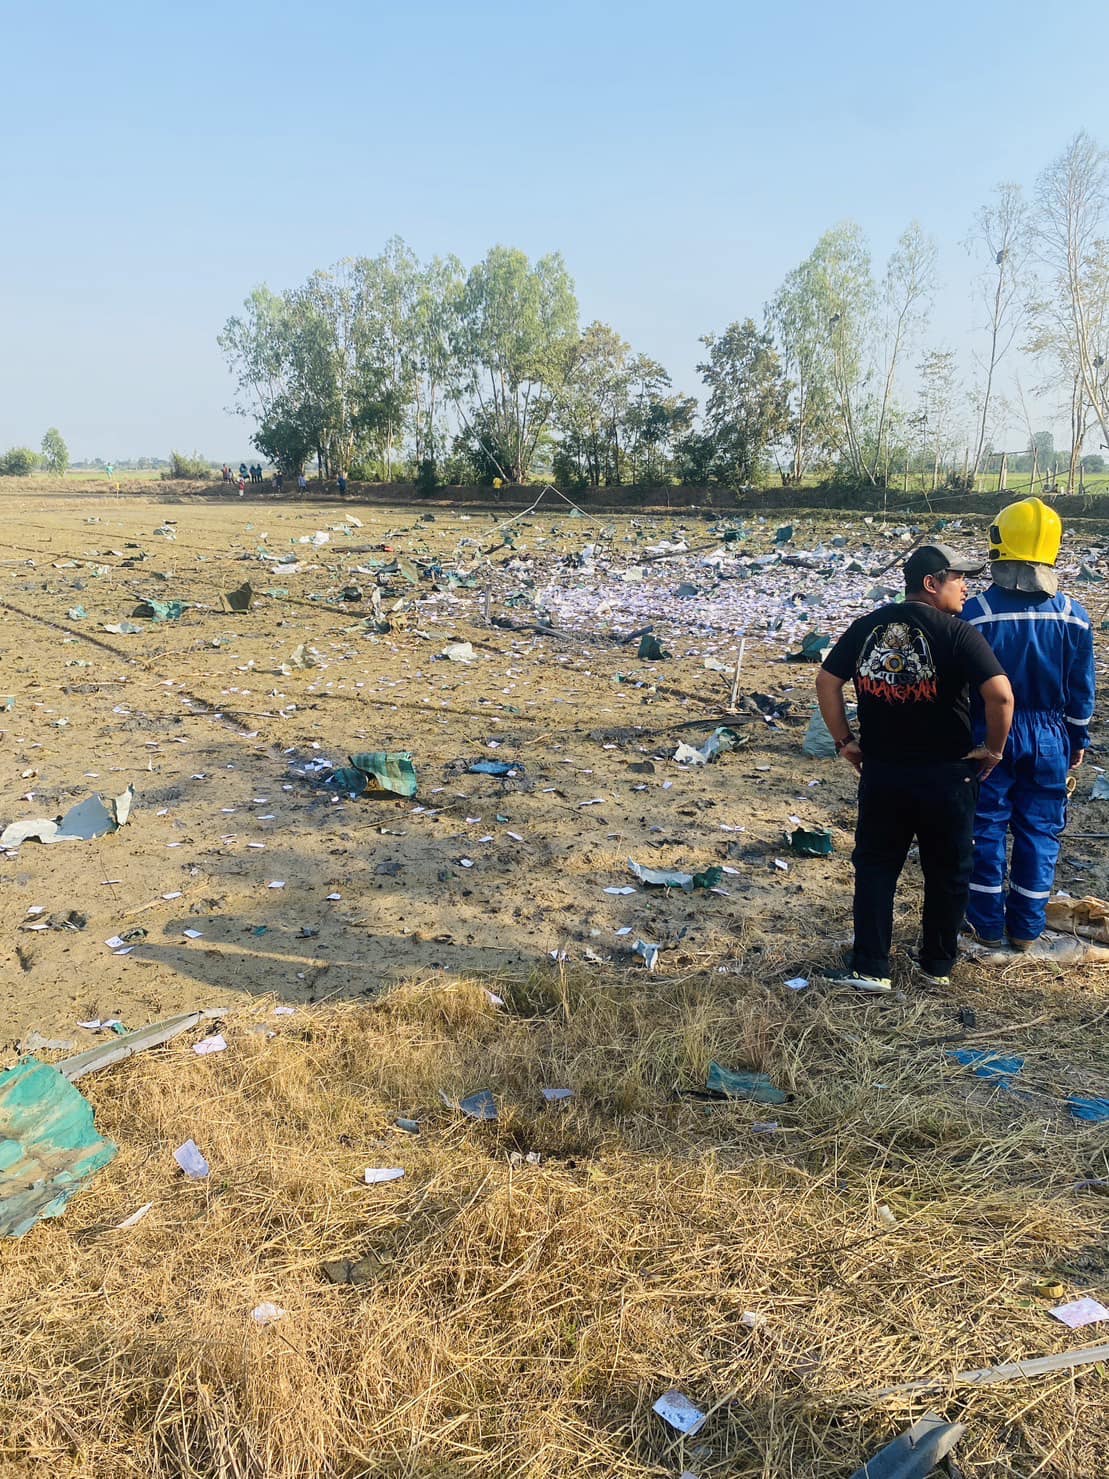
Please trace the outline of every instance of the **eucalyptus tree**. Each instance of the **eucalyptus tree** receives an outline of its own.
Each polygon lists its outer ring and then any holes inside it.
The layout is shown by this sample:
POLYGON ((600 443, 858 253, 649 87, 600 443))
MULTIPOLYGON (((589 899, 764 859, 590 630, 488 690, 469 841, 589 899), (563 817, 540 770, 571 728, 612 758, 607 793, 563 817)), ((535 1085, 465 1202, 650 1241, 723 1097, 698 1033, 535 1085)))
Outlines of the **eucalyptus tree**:
POLYGON ((985 327, 989 337, 988 353, 978 359, 980 375, 976 391, 976 424, 972 458, 969 471, 970 487, 982 468, 994 404, 994 383, 997 369, 1023 327, 1027 317, 1026 287, 1031 243, 1029 213, 1019 185, 1004 182, 996 187, 993 200, 979 208, 965 244, 984 266, 977 282, 978 299, 986 315, 985 327))
POLYGON ((888 482, 890 463, 888 436, 894 405, 895 381, 900 358, 914 336, 926 323, 936 285, 937 248, 935 241, 924 233, 919 223, 914 221, 903 232, 889 260, 882 289, 884 371, 882 392, 867 474, 871 483, 888 482))
POLYGON ((1033 347, 1050 348, 1071 370, 1100 425, 1103 441, 1109 444, 1109 246, 1104 235, 1109 228, 1109 154, 1083 130, 1038 178, 1032 222, 1035 255, 1045 275, 1044 292, 1036 310, 1037 331, 1033 347))
POLYGON ((453 376, 452 399, 468 430, 491 444, 486 449, 508 481, 524 481, 572 373, 578 340, 576 299, 573 284, 559 253, 543 257, 532 266, 523 251, 496 245, 469 273, 459 298, 452 339, 453 376))

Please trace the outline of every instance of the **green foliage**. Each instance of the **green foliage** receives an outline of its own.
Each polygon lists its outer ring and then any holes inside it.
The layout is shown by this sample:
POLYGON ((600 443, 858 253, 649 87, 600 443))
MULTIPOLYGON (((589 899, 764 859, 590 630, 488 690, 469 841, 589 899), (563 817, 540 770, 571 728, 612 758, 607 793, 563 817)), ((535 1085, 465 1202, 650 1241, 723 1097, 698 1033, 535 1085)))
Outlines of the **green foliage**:
POLYGON ((1099 453, 1085 455, 1081 460, 1081 467, 1084 472, 1095 473, 1101 473, 1107 470, 1107 460, 1099 453))
POLYGON ((0 455, 0 476, 27 476, 39 465, 40 457, 34 450, 24 447, 12 447, 0 455))
POLYGON ((470 430, 470 442, 480 438, 484 454, 507 482, 525 481, 553 414, 574 369, 578 344, 577 305, 573 284, 559 253, 540 258, 532 267, 523 251, 497 246, 470 271, 458 299, 453 338, 454 379, 451 399, 470 430))
POLYGON ((42 439, 41 445, 42 459, 45 465, 53 474, 64 475, 69 465, 70 458, 66 444, 57 428, 52 427, 47 430, 42 439))
POLYGON ((196 452, 189 456, 173 450, 170 455, 169 466, 161 475, 163 480, 184 479, 196 481, 212 479, 215 475, 214 470, 207 459, 196 452))
POLYGON ((735 488, 759 482, 769 449, 790 432, 789 387, 769 333, 760 332, 750 318, 742 323, 731 323, 721 336, 707 335, 701 340, 709 350, 709 359, 698 366, 709 392, 706 413, 706 430, 712 444, 711 480, 735 488))

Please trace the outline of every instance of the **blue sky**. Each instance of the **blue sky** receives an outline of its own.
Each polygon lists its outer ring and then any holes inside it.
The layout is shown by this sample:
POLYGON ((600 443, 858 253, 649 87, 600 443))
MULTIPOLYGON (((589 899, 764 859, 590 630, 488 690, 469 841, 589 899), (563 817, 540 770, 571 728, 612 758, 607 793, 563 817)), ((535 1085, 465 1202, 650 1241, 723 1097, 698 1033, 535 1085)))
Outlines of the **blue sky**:
POLYGON ((928 8, 795 0, 764 11, 741 3, 476 4, 272 3, 41 3, 34 6, 4 5, 3 230, 0 234, 0 445, 38 443, 47 425, 57 424, 75 456, 167 455, 172 446, 236 460, 248 451, 249 424, 226 414, 233 390, 214 337, 254 284, 283 288, 346 255, 375 253, 396 233, 422 257, 453 250, 468 264, 499 241, 536 255, 560 249, 576 281, 583 322, 600 317, 668 367, 678 388, 697 394, 698 335, 752 315, 828 226, 849 217, 863 225, 879 263, 913 216, 939 239, 944 283, 929 340, 968 353, 974 321, 962 242, 971 217, 999 180, 1032 181, 1082 126, 1109 145, 1109 7, 1092 0, 1054 6, 940 1, 928 8))

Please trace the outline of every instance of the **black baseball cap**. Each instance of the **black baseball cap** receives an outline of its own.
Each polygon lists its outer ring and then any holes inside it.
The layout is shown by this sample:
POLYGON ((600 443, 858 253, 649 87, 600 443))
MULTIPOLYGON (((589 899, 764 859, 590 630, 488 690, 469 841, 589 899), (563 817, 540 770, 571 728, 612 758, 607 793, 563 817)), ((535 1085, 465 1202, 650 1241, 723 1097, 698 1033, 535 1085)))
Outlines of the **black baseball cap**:
POLYGON ((926 576, 950 572, 962 574, 980 574, 986 567, 986 562, 962 557, 951 547, 939 544, 928 544, 918 548, 907 559, 904 566, 905 583, 908 590, 922 589, 923 580, 926 576))

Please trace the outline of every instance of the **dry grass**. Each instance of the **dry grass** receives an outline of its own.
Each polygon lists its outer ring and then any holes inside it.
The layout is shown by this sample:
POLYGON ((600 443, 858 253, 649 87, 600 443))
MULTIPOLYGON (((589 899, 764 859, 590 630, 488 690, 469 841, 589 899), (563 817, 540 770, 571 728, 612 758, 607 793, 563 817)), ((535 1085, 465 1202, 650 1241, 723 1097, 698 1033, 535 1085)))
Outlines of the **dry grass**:
MULTIPOLYGON (((930 1039, 953 1034, 951 1005, 910 998, 882 1003, 760 985, 797 944, 750 935, 733 946, 733 968, 662 981, 638 975, 408 983, 370 1005, 304 1008, 283 1019, 258 1002, 227 1019, 228 1053, 199 1059, 184 1041, 85 1082, 101 1130, 121 1145, 119 1158, 61 1219, 0 1250, 0 1469, 13 1473, 297 1479, 363 1475, 648 1476, 842 1476, 923 1409, 921 1399, 867 1399, 869 1389, 1087 1343, 1047 1317, 1035 1283, 1057 1277, 1069 1291, 1105 1294, 1106 1201, 1072 1189, 1079 1178, 1107 1174, 1103 1132, 1074 1126, 1045 1093, 1021 1102, 958 1074, 930 1039), (767 1071, 796 1096, 788 1106, 708 1105, 673 1093, 702 1083, 710 1059, 767 1071), (673 1385, 712 1414, 697 1438, 678 1441, 649 1409, 673 1385), (439 1094, 495 1090, 501 1119, 480 1126, 443 1107, 439 1094), (170 1152, 192 1135, 213 1165, 207 1183, 181 1180, 170 1152), (359 1285, 329 1284, 322 1263, 361 1259, 359 1285), (400 1184, 360 1185, 365 1166, 397 1164, 408 1172, 400 1184), (279 1324, 259 1329, 249 1312, 265 1299, 287 1310, 279 1324), (154 1210, 132 1231, 105 1231, 148 1199, 154 1210), (573 1088, 568 1106, 544 1107, 542 1085, 573 1088), (394 1128, 398 1114, 423 1121, 419 1138, 394 1128), (755 1331, 740 1322, 748 1310, 765 1318, 755 1331)), ((959 1456, 967 1475, 1104 1475, 1105 1376, 1092 1367, 1082 1373, 938 1397, 931 1404, 970 1423, 959 1456)), ((1051 1082, 1055 1049, 1080 1068, 1101 988, 1026 979, 1022 997, 970 975, 961 998, 1019 1024, 1048 1009, 1050 1026, 1009 1033, 1006 1048, 1042 1045, 1029 1082, 1051 1082)))

